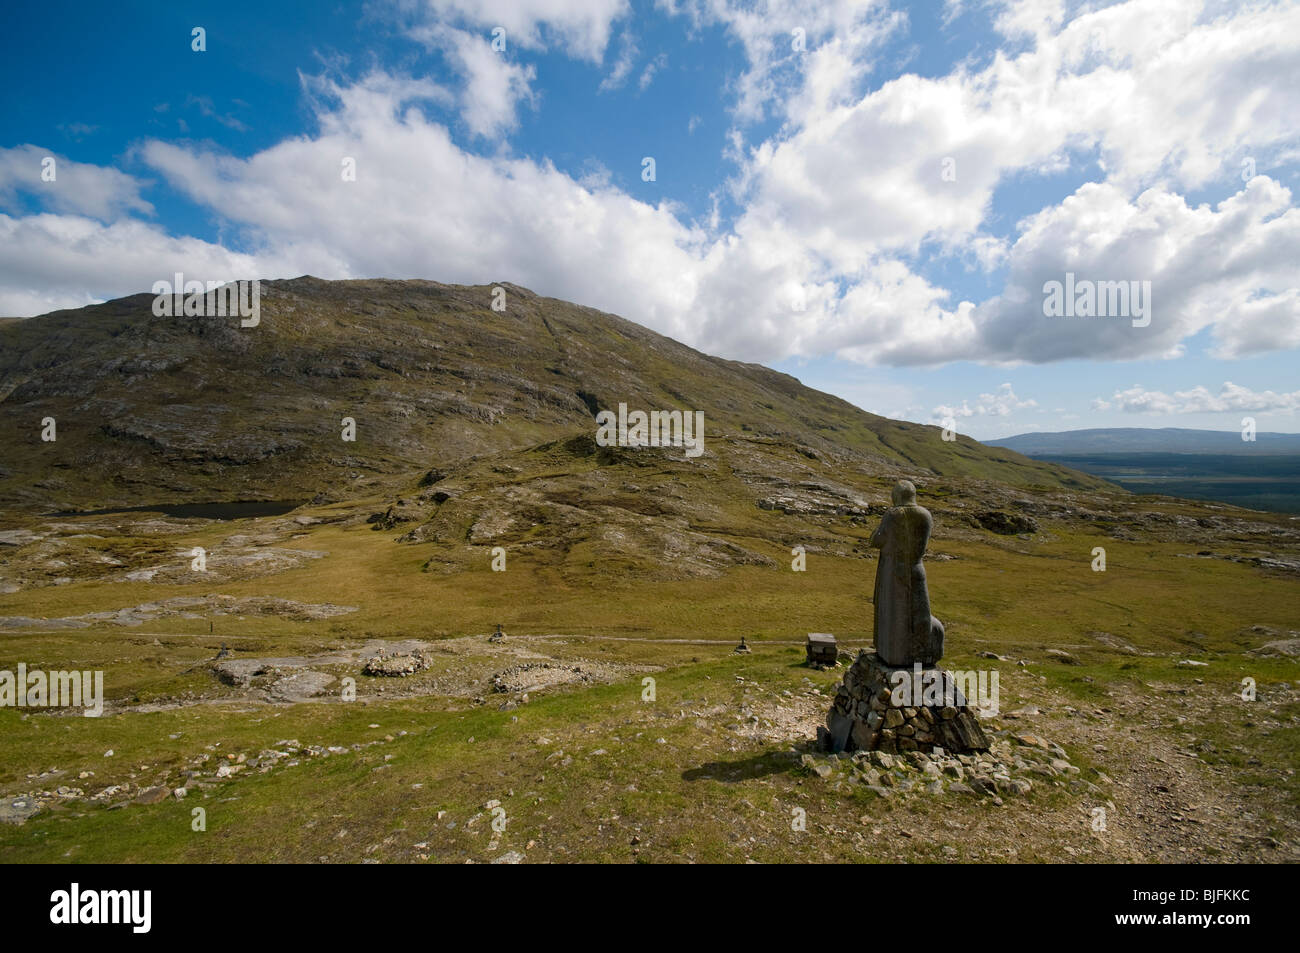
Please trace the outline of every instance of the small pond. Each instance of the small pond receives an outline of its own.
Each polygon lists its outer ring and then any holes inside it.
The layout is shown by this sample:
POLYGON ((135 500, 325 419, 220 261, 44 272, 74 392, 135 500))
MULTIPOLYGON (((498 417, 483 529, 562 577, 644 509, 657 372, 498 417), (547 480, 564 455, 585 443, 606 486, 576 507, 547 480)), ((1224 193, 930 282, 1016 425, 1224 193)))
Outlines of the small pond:
POLYGON ((176 518, 198 518, 216 520, 229 520, 284 515, 309 501, 303 500, 288 501, 241 501, 194 503, 171 503, 73 512, 67 511, 50 515, 61 517, 75 517, 140 513, 157 513, 176 518))

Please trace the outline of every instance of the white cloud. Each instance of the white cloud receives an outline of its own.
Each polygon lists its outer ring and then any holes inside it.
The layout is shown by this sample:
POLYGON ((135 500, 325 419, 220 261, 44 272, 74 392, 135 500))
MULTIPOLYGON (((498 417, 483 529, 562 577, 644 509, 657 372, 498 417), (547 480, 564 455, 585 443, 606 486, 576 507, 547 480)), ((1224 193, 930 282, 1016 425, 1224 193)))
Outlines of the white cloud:
POLYGON ((1129 202, 1115 185, 1087 184, 1060 205, 1032 216, 1011 252, 1006 291, 973 314, 984 357, 996 360, 1048 361, 1076 357, 1122 360, 1180 356, 1186 339, 1208 327, 1213 333, 1218 357, 1235 357, 1300 345, 1300 267, 1300 212, 1291 206, 1290 191, 1262 175, 1217 206, 1188 207, 1182 197, 1154 187, 1129 202), (1136 327, 1125 318, 1044 318, 1043 285, 1048 280, 1063 280, 1067 270, 1090 280, 1151 281, 1150 326, 1136 327))
POLYGON ((638 86, 639 90, 644 91, 651 83, 656 73, 664 67, 667 63, 668 58, 666 54, 660 53, 649 62, 645 67, 638 81, 638 86))
POLYGON ((0 259, 0 316, 27 316, 64 308, 79 307, 114 297, 149 291, 155 281, 168 280, 179 270, 193 279, 223 281, 246 277, 293 277, 292 267, 272 256, 254 256, 234 253, 220 246, 192 238, 173 238, 154 225, 128 219, 107 225, 82 216, 46 214, 16 218, 0 214, 0 245, 6 252, 0 259))
POLYGON ((517 125, 517 107, 522 102, 532 103, 536 97, 531 85, 536 76, 535 66, 511 62, 504 53, 494 51, 489 39, 460 30, 445 29, 438 31, 448 46, 452 58, 465 79, 465 86, 461 98, 461 115, 473 135, 488 138, 495 137, 511 130, 517 125))
POLYGON ((908 333, 880 352, 894 362, 935 363, 969 357, 998 362, 1044 362, 1074 358, 1130 360, 1179 356, 1187 339, 1208 327, 1214 335, 1216 355, 1230 358, 1300 345, 1300 268, 1300 212, 1290 206, 1290 192, 1262 175, 1217 206, 1188 207, 1181 196, 1150 188, 1130 203, 1114 185, 1086 184, 1063 203, 1032 216, 1010 252, 1005 291, 971 311, 964 338, 946 342, 908 333), (1129 318, 1047 318, 1043 314, 1044 283, 1065 280, 1067 271, 1086 281, 1150 281, 1149 325, 1137 328, 1129 318))
MULTIPOLYGON (((1135 0, 1065 20, 1057 3, 1001 4, 1000 24, 1025 51, 938 79, 904 75, 867 92, 860 87, 870 56, 901 22, 880 5, 768 1, 745 7, 723 0, 663 0, 664 6, 698 23, 720 23, 744 43, 748 66, 735 91, 741 112, 783 107, 780 130, 751 149, 738 129, 730 139, 740 164, 732 193, 741 210, 731 225, 690 223, 672 204, 638 202, 593 171, 576 181, 544 160, 481 157, 462 148, 420 107, 460 102, 468 128, 485 137, 509 129, 533 79, 503 55, 478 63, 496 22, 533 44, 572 33, 572 55, 602 55, 624 4, 504 3, 474 7, 451 0, 422 7, 483 34, 438 23, 449 42, 464 37, 466 86, 460 97, 432 83, 376 73, 352 85, 309 82, 320 129, 242 158, 152 140, 138 151, 142 161, 231 226, 256 266, 336 277, 379 275, 478 283, 506 279, 618 313, 709 351, 749 360, 829 354, 861 362, 906 365, 968 360, 1001 363, 1087 358, 1116 360, 1177 355, 1189 337, 1209 329, 1218 356, 1233 357, 1300 345, 1300 218, 1289 191, 1268 175, 1238 184, 1240 157, 1292 154, 1300 147, 1300 88, 1287 79, 1300 73, 1300 5, 1202 10, 1194 4, 1135 0), (1042 283, 1067 271, 1099 280, 1151 280, 1155 298, 1152 324, 1043 318, 1042 283), (995 189, 1082 156, 1097 156, 1108 176, 1025 218, 1011 242, 991 233, 995 189), (1003 292, 979 303, 959 300, 912 264, 924 248, 1008 273, 1003 292), (1240 189, 1215 205, 1189 206, 1181 193, 1209 182, 1240 189), (789 30, 806 29, 809 50, 791 59, 789 30), (343 156, 357 158, 357 182, 339 181, 343 156), (955 159, 955 181, 942 175, 946 158, 955 159)), ((3 288, 35 302, 57 293, 109 293, 118 287, 94 269, 3 288)))
POLYGON ((995 28, 1007 37, 1030 37, 1040 41, 1048 39, 1060 26, 1064 18, 1064 0, 1005 0, 991 5, 1000 8, 995 20, 995 28))
MULTIPOLYGON (((1000 53, 984 71, 972 74, 959 69, 941 79, 903 75, 860 97, 853 95, 853 77, 862 75, 862 49, 827 45, 810 54, 824 65, 809 69, 802 89, 791 97, 788 113, 794 131, 757 148, 745 174, 758 199, 803 231, 891 248, 912 248, 926 238, 963 238, 977 234, 986 219, 994 188, 1025 168, 1059 169, 1065 150, 1100 150, 1110 178, 1127 190, 1171 172, 1182 186, 1198 187, 1215 177, 1234 179, 1243 152, 1267 153, 1298 139, 1294 116, 1300 112, 1300 87, 1283 79, 1300 71, 1300 7, 1252 11, 1178 31, 1193 4, 1157 2, 1119 4, 1072 21, 1060 35, 1042 36, 1035 48, 1012 59, 1000 53), (1089 57, 1097 31, 1104 29, 1106 61, 1089 57), (940 173, 946 158, 955 159, 956 181, 945 181, 940 173), (819 74, 831 77, 818 89, 819 74)), ((1056 4, 1019 4, 1017 15, 1050 24, 1056 4)))
POLYGON ((742 46, 748 67, 735 81, 735 116, 742 122, 758 121, 802 85, 805 94, 823 102, 848 93, 862 70, 861 59, 906 22, 906 14, 890 11, 882 0, 660 0, 657 5, 672 15, 688 18, 695 28, 718 25, 742 46))
POLYGON ((1226 381, 1217 394, 1200 385, 1185 391, 1177 391, 1172 394, 1147 389, 1139 385, 1115 393, 1110 400, 1096 399, 1092 402, 1093 409, 1101 411, 1116 410, 1132 413, 1144 413, 1165 415, 1243 411, 1293 413, 1300 409, 1300 390, 1287 393, 1268 391, 1258 392, 1226 381))
POLYGON ((376 75, 351 88, 317 81, 320 135, 286 140, 245 160, 152 140, 141 148, 141 158, 176 188, 220 215, 254 248, 299 265, 293 270, 330 278, 359 276, 428 277, 465 284, 508 279, 539 291, 624 314, 683 339, 690 338, 691 308, 701 266, 703 233, 682 224, 669 207, 647 205, 605 184, 599 174, 586 175, 583 185, 548 164, 525 159, 477 156, 458 147, 445 127, 426 118, 416 105, 438 95, 429 85, 376 75), (341 182, 340 161, 345 155, 356 158, 356 182, 341 182))
POLYGON ((979 395, 973 408, 965 399, 959 407, 941 405, 934 408, 932 414, 934 420, 941 421, 950 418, 968 418, 976 416, 989 416, 998 417, 1009 416, 1018 410, 1035 408, 1039 405, 1032 399, 1022 399, 1015 395, 1011 382, 1005 382, 993 393, 984 393, 979 395))
POLYGON ((131 211, 152 215, 153 207, 140 196, 145 183, 116 169, 73 161, 57 152, 30 144, 0 149, 0 207, 14 208, 20 191, 37 197, 45 208, 58 212, 86 215, 105 221, 131 211), (46 158, 53 158, 53 181, 43 181, 42 176, 46 158))
POLYGON ((424 0, 423 9, 439 23, 461 23, 477 27, 487 36, 494 27, 505 28, 507 44, 517 44, 526 48, 541 49, 557 45, 571 57, 599 63, 608 44, 613 24, 631 11, 627 0, 424 0))
POLYGON ((942 23, 947 28, 953 21, 962 16, 965 11, 965 5, 964 0, 944 0, 944 7, 942 17, 942 23))
POLYGON ((609 74, 604 77, 598 87, 600 92, 607 92, 622 87, 635 64, 639 49, 632 35, 625 31, 622 35, 620 41, 620 52, 609 74))
MULTIPOLYGON (((719 294, 707 300, 698 343, 759 361, 792 353, 827 353, 871 363, 924 364, 963 360, 1006 362, 1083 358, 1116 359, 1177 355, 1185 337, 1212 326, 1220 355, 1233 356, 1300 344, 1296 224, 1289 191, 1262 175, 1216 208, 1188 207, 1176 189, 1236 182, 1242 153, 1280 154, 1297 146, 1300 87, 1283 79, 1300 73, 1300 5, 1253 7, 1198 19, 1197 5, 1155 0, 1120 4, 1063 23, 1060 3, 1007 3, 1002 28, 1032 42, 1018 55, 997 54, 986 69, 930 79, 905 74, 862 96, 852 93, 863 50, 824 43, 788 101, 784 131, 745 154, 733 193, 743 208, 712 284, 719 294), (1047 324, 1041 313, 1042 280, 1091 269, 1095 279, 1152 279, 1160 318, 1144 331, 1116 323, 1047 324), (1012 248, 987 232, 995 190, 1019 175, 1060 168, 1065 157, 1096 152, 1109 177, 1026 219, 1012 248), (927 245, 972 259, 986 269, 1006 262, 1010 275, 1005 292, 979 304, 957 301, 901 263, 927 245), (782 289, 794 283, 809 289, 807 310, 792 315, 782 289), (743 328, 721 315, 744 313, 743 328)), ((756 41, 778 29, 740 12, 733 17, 756 41)), ((731 10, 719 0, 707 10, 731 10)))

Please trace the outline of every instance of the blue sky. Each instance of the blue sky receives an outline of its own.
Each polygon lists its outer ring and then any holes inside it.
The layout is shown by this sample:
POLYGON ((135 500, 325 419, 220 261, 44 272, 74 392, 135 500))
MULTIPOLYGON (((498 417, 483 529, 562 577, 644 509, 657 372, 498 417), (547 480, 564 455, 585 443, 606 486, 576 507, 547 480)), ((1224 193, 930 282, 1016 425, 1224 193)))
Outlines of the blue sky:
POLYGON ((1300 10, 1295 3, 1068 3, 1063 0, 960 0, 913 4, 796 0, 373 0, 369 3, 47 3, 10 10, 0 65, 0 313, 28 316, 140 291, 180 270, 196 277, 421 277, 468 284, 506 280, 623 315, 714 354, 765 363, 880 414, 941 423, 984 440, 1026 431, 1111 426, 1238 428, 1247 415, 1263 430, 1299 431, 1300 219, 1292 195, 1300 182, 1300 10), (1086 280, 1151 282, 1151 320, 1046 317, 1043 286, 1069 271, 1086 280), (340 179, 343 159, 356 160, 356 182, 340 179), (56 159, 56 181, 40 178, 45 157, 56 159), (206 50, 192 50, 192 28, 204 28, 206 50), (642 179, 644 156, 655 158, 655 180, 642 179))

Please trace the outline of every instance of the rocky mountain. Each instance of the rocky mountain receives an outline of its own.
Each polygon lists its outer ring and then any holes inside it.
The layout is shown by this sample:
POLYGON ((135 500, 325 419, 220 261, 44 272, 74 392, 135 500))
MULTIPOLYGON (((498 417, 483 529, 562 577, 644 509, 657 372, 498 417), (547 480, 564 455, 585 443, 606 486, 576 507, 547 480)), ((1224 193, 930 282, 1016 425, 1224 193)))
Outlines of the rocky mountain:
POLYGON ((873 474, 984 480, 1007 486, 1100 489, 1104 481, 963 437, 945 443, 936 428, 878 417, 767 368, 708 356, 616 316, 539 295, 505 283, 505 311, 493 311, 493 286, 453 286, 418 280, 327 281, 306 277, 262 283, 258 326, 241 328, 238 317, 154 315, 149 293, 0 325, 0 505, 36 512, 232 500, 336 500, 397 493, 424 474, 427 485, 447 470, 487 456, 549 446, 594 455, 595 414, 624 402, 630 409, 703 411, 706 423, 704 465, 716 467, 739 452, 873 474), (346 440, 347 417, 355 424, 355 440, 346 440))

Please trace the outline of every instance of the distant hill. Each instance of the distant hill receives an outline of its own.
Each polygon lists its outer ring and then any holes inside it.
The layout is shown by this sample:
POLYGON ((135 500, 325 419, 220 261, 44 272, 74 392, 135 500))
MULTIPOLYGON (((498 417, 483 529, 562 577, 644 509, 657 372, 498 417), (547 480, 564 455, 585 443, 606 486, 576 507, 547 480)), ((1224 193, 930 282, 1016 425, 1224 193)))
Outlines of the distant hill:
MULTIPOLYGON (((0 325, 0 503, 50 511, 150 504, 262 500, 345 499, 405 485, 421 474, 486 455, 509 453, 594 433, 599 409, 702 410, 711 449, 729 446, 723 437, 786 449, 796 459, 821 461, 831 473, 851 468, 890 480, 902 473, 1077 490, 1111 489, 1100 479, 962 437, 945 442, 940 428, 879 417, 765 367, 712 357, 621 318, 505 284, 506 308, 493 311, 493 286, 456 286, 421 280, 322 280, 311 277, 262 282, 260 325, 241 329, 238 317, 155 317, 149 293, 0 325), (42 441, 43 420, 57 421, 57 441, 42 441), (355 422, 356 440, 341 440, 345 417, 355 422)), ((753 465, 728 453, 727 466, 753 465)))
POLYGON ((1217 431, 1180 428, 1096 428, 1052 433, 1036 432, 987 441, 986 445, 1004 447, 1028 456, 1041 457, 1068 455, 1091 455, 1111 453, 1185 453, 1300 454, 1300 434, 1258 432, 1254 441, 1243 440, 1240 431, 1217 431))

